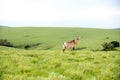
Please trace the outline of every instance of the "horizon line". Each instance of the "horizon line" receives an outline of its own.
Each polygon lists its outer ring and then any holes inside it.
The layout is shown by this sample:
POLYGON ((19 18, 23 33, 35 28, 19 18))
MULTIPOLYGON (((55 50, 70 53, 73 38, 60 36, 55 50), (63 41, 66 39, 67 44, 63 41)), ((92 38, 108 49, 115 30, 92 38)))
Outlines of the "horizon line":
POLYGON ((43 28, 87 28, 100 29, 120 29, 119 27, 117 28, 106 28, 94 27, 81 26, 6 26, 0 25, 0 27, 4 27, 5 29, 5 27, 16 28, 21 28, 19 27, 24 28, 40 28, 38 27, 43 28))

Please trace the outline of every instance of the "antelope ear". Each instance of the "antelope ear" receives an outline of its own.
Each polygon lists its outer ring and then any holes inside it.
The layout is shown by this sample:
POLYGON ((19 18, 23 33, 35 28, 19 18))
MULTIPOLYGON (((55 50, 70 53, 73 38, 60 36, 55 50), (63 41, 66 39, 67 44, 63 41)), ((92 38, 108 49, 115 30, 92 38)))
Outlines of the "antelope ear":
POLYGON ((78 40, 80 40, 80 38, 81 37, 77 36, 78 40))

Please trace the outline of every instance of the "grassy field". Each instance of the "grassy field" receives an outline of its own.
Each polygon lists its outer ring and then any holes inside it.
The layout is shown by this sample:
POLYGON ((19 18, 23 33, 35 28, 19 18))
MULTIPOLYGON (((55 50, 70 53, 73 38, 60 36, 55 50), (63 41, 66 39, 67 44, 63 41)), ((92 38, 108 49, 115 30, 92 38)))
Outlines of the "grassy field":
POLYGON ((120 36, 119 38, 120 30, 112 30, 98 29, 82 28, 0 28, 0 39, 6 39, 11 42, 14 44, 12 45, 22 48, 26 45, 31 45, 39 43, 41 43, 42 44, 38 46, 34 48, 34 47, 31 48, 42 50, 53 49, 57 49, 55 50, 60 49, 58 50, 62 49, 62 45, 64 41, 71 41, 74 37, 75 36, 80 36, 80 41, 78 47, 78 48, 93 49, 100 49, 102 48, 101 44, 104 42, 109 42, 115 40, 120 42, 120 36), (109 37, 109 39, 106 39, 106 37, 109 37))
POLYGON ((106 52, 102 51, 97 51, 95 52, 87 50, 77 51, 67 51, 64 53, 60 50, 40 50, 42 51, 36 50, 30 50, 16 49, 12 48, 0 47, 0 79, 3 80, 119 80, 120 78, 120 50, 116 51, 110 51, 106 52))
POLYGON ((111 30, 99 29, 79 28, 0 28, 0 39, 6 39, 11 42, 14 43, 12 44, 18 48, 13 48, 0 46, 0 80, 120 80, 120 48, 118 48, 114 51, 102 51, 101 52, 102 48, 101 44, 104 42, 109 42, 115 40, 120 42, 120 36, 119 38, 120 30, 111 30), (68 50, 67 51, 63 53, 62 50, 62 42, 72 40, 75 35, 76 37, 76 35, 81 37, 78 47, 78 49, 74 51, 68 50), (26 45, 33 45, 37 43, 41 43, 40 44, 39 46, 32 46, 29 50, 25 50, 23 47, 26 45), (110 37, 107 40, 106 37, 110 37))

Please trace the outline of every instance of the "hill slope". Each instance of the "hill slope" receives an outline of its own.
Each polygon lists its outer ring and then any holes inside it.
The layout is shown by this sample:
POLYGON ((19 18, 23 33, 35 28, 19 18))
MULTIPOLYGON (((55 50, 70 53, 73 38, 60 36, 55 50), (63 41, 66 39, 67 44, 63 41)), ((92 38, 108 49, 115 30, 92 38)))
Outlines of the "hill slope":
POLYGON ((24 28, 23 27, 21 28, 0 28, 0 39, 9 39, 7 40, 13 43, 13 45, 14 45, 20 48, 22 48, 26 45, 34 45, 39 43, 40 45, 36 47, 35 46, 31 48, 38 49, 46 49, 44 50, 51 49, 62 49, 62 45, 64 41, 71 41, 74 37, 75 36, 80 36, 80 41, 78 47, 78 48, 83 49, 81 48, 92 49, 100 49, 102 48, 101 45, 103 42, 115 40, 120 41, 120 36, 119 38, 120 30, 114 30, 98 29, 82 28, 34 28, 30 27, 32 28, 26 28, 28 27, 24 28), (107 36, 110 39, 106 39, 107 36))
POLYGON ((101 51, 95 49, 102 49, 101 45, 103 42, 115 40, 120 41, 120 37, 119 36, 120 30, 106 30, 102 29, 74 28, 0 28, 0 39, 6 39, 11 42, 18 48, 11 48, 7 47, 0 46, 0 80, 120 80, 120 48, 114 51, 101 51), (62 42, 72 40, 75 35, 80 36, 80 42, 78 46, 79 50, 73 51, 66 50, 63 54, 62 49, 62 42), (29 45, 33 46, 29 49, 31 50, 19 49, 19 48, 23 48, 25 45, 29 45))

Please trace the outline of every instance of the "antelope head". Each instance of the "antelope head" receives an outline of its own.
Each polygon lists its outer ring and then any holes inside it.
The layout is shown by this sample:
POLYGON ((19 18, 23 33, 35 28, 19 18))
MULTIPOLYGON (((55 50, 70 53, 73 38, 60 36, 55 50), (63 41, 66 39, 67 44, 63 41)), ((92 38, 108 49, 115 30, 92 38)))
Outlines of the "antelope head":
POLYGON ((75 40, 79 40, 79 36, 75 36, 74 39, 75 40))

